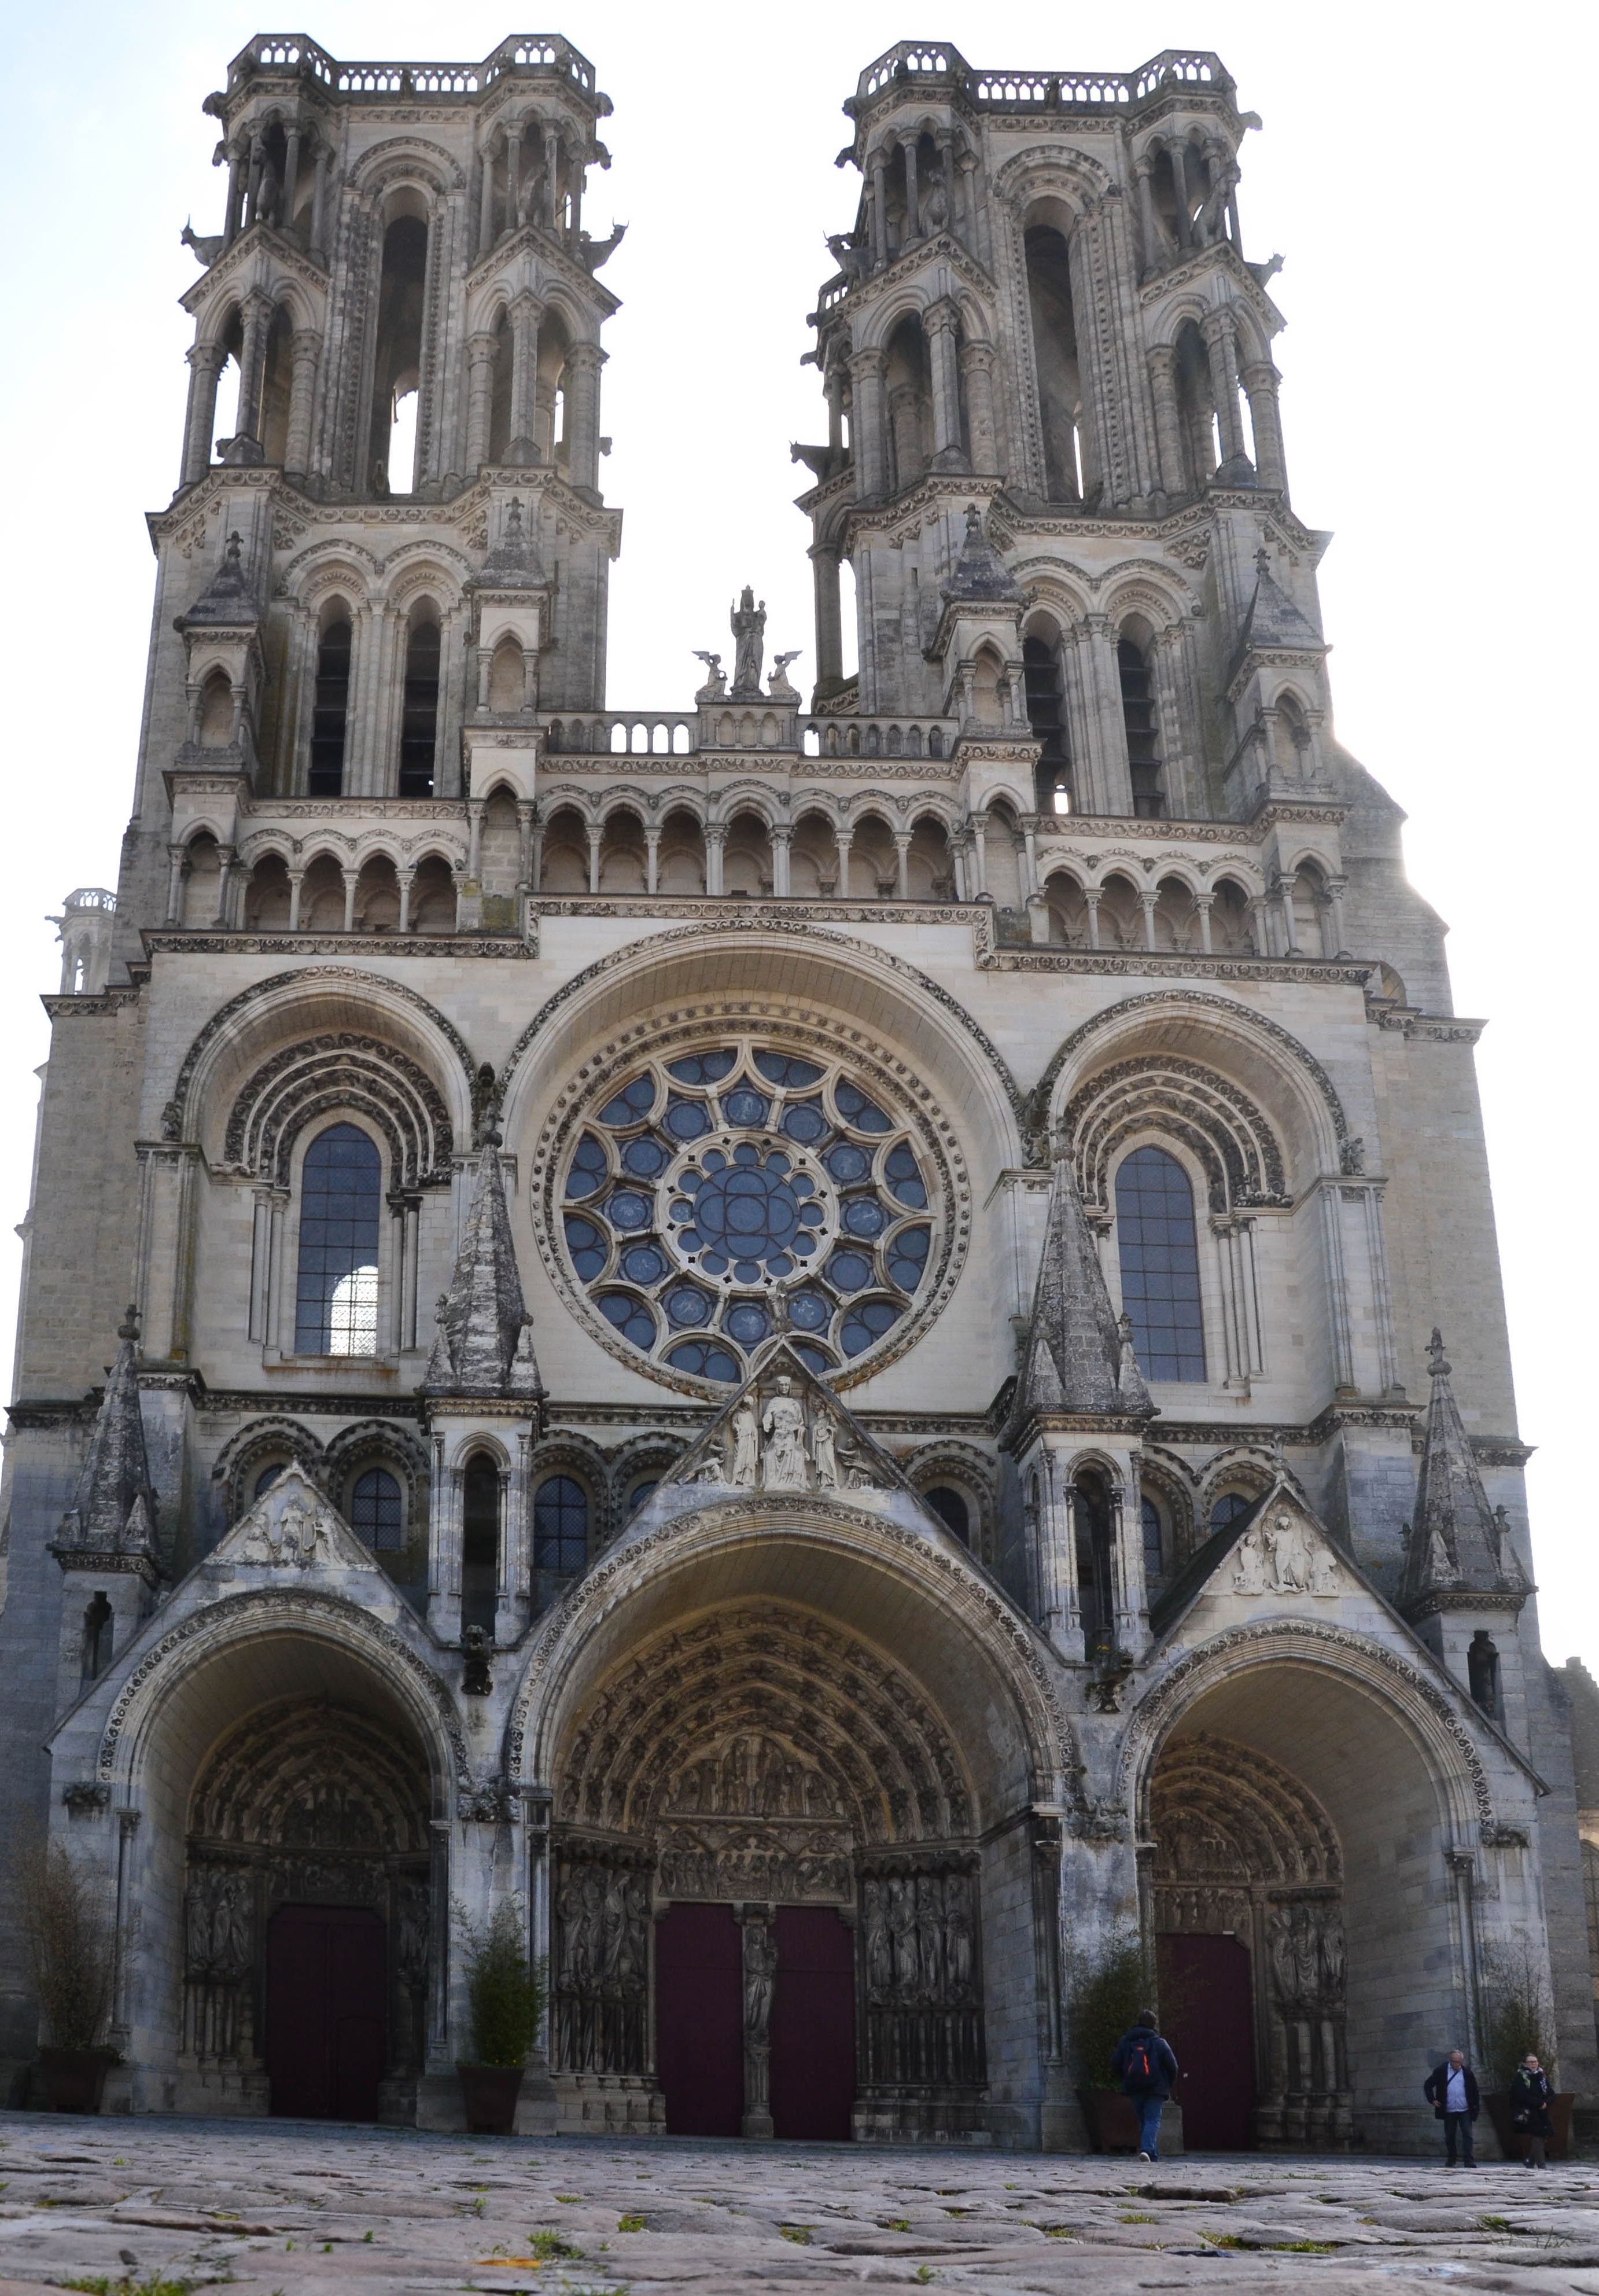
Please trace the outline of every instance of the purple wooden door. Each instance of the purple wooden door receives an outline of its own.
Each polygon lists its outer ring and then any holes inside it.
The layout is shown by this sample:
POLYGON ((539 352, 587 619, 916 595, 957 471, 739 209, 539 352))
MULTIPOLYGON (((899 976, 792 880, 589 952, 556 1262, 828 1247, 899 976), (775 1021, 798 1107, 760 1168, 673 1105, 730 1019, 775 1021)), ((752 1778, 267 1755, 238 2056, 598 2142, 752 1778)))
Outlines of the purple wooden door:
POLYGON ((675 1904, 656 1926, 657 2073, 665 2099, 668 2133, 700 2136, 739 2136, 743 2108, 742 1993, 742 1939, 730 1905, 675 1904))
POLYGON ((1253 2144, 1252 2113, 1256 2100, 1253 2001, 1250 1955, 1236 1938, 1210 1934, 1167 1934, 1158 1939, 1163 2025, 1181 2069, 1175 2094, 1182 2108, 1185 2147, 1193 2150, 1242 2151, 1253 2144))
POLYGON ((854 1938, 832 1907, 778 1907, 775 1922, 778 1956, 771 2028, 770 2095, 775 2137, 783 2140, 848 2140, 856 2085, 854 1938))
POLYGON ((379 1917, 367 1909, 288 1905, 279 1908, 268 1924, 266 1962, 266 2061, 274 2116, 376 2121, 387 2054, 386 1935, 379 1917))

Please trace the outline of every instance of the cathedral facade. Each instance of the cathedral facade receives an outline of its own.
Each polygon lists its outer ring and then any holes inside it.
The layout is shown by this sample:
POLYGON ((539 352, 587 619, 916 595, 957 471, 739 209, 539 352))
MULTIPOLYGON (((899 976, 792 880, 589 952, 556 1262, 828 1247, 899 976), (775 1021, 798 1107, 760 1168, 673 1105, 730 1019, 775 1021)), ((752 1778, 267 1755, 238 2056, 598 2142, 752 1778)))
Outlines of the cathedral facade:
MULTIPOLYGON (((1472 1050, 1480 1024, 1453 1014, 1439 921, 1405 880, 1398 808, 1333 734, 1311 529, 1290 499, 1267 262, 1245 257, 1237 154, 1251 119, 1215 55, 1168 52, 1128 75, 982 71, 946 45, 903 43, 869 66, 847 104, 860 202, 811 317, 826 435, 799 447, 816 599, 813 664, 801 685, 746 588, 685 707, 608 709, 605 592, 622 521, 601 489, 605 238, 583 220, 610 103, 569 42, 528 36, 462 67, 340 62, 300 37, 257 37, 209 98, 228 189, 219 232, 201 239, 179 485, 150 521, 158 584, 137 783, 116 892, 71 896, 40 1121, 7 1456, 0 1783, 6 1843, 46 1824, 101 1888, 117 1940, 110 2101, 141 2112, 301 2112, 460 2127, 471 1933, 508 1905, 547 1976, 548 2019, 521 2104, 521 2126, 1080 2146, 1089 2006, 1121 1956, 1142 1952, 1189 2068, 1179 2096, 1189 2144, 1404 2148, 1431 2143, 1418 2083, 1449 2046, 1479 2050, 1507 1988, 1538 1997, 1568 2090, 1599 2087, 1568 1708, 1542 1654, 1472 1050)), ((40 2033, 15 1931, 0 1937, 0 2053, 19 2096, 40 2033)))

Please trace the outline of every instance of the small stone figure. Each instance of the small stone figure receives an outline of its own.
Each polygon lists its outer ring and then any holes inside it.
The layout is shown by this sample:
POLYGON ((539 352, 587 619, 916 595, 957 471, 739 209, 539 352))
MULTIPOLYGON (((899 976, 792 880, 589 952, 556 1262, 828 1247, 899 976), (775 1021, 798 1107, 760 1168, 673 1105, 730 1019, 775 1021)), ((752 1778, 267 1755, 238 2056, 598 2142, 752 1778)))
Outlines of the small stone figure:
POLYGON ((1233 1584, 1235 1590, 1244 1594, 1259 1594, 1266 1591, 1267 1583, 1267 1558, 1258 1526, 1251 1526, 1239 1543, 1236 1552, 1233 1584))
POLYGON ((758 1481, 758 1425, 757 1406, 752 1397, 746 1396, 735 1410, 733 1422, 734 1447, 731 1480, 737 1488, 754 1488, 758 1481))
POLYGON ((767 1405, 761 1424, 766 1439, 763 1462, 765 1487, 769 1489, 806 1489, 808 1486, 804 1406, 792 1392, 792 1379, 787 1374, 779 1374, 775 1393, 767 1405))
POLYGON ((473 1625, 466 1628, 463 1639, 464 1660, 463 1679, 463 1692, 468 1697, 486 1697, 491 1694, 493 1686, 489 1663, 489 1648, 487 1636, 480 1626, 473 1625))
POLYGON ((800 648, 775 656, 774 667, 767 680, 769 696, 775 700, 797 700, 800 696, 786 675, 788 665, 800 658, 800 648))
POLYGON ((704 684, 696 696, 696 700, 704 701, 723 698, 726 690, 726 679, 718 653, 695 650, 695 657, 707 666, 707 675, 704 684))
POLYGON ((851 287, 867 275, 867 251, 857 245, 849 234, 827 234, 826 245, 851 287))
POLYGON ((744 2029, 747 2042, 762 2045, 767 2038, 778 1960, 777 1942, 770 1928, 763 1923, 748 1922, 743 1928, 744 2029))
POLYGON ((836 1439, 835 1424, 830 1414, 818 1409, 812 1431, 812 1457, 818 1488, 834 1491, 839 1486, 839 1472, 835 1447, 836 1439))
POLYGON ((732 692, 736 698, 759 698, 765 630, 767 615, 764 600, 757 605, 751 586, 746 585, 738 604, 730 612, 730 627, 735 642, 734 667, 732 692))

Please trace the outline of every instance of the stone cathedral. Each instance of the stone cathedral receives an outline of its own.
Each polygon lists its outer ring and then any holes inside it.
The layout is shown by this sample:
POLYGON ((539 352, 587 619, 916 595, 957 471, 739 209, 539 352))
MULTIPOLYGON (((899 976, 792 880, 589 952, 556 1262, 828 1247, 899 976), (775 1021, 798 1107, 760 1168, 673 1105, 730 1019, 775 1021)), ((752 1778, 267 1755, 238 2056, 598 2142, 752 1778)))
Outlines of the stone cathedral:
MULTIPOLYGON (((606 587, 623 521, 603 490, 602 345, 620 232, 589 221, 611 103, 565 38, 512 37, 480 64, 340 62, 303 37, 256 37, 209 97, 226 199, 184 301, 194 324, 177 491, 148 521, 158 570, 145 710, 119 886, 70 897, 38 1133, 4 1488, 0 1850, 46 1825, 98 1886, 117 1939, 110 2103, 144 2112, 321 2115, 460 2128, 471 1930, 509 1906, 547 1976, 547 2023, 522 2089, 521 2127, 1081 2147, 1079 2006, 1117 1949, 1140 1943, 1169 2007, 1189 2146, 1429 2147, 1418 2084, 1450 2045, 1477 2050, 1513 1961, 1554 2021, 1562 2089, 1599 2089, 1568 1697, 1542 1654, 1472 1049, 1481 1024, 1452 1013, 1440 922, 1405 879, 1398 807, 1335 738, 1316 572, 1327 540, 1292 504, 1271 345, 1282 323, 1237 200, 1247 113, 1217 56, 1170 51, 1125 74, 977 70, 948 45, 904 42, 867 67, 846 103, 859 198, 810 316, 823 409, 797 461, 816 591, 808 664, 734 566, 673 708, 611 707, 606 587)), ((0 1932, 0 2076, 21 2102, 40 2030, 14 1923, 0 1932)))

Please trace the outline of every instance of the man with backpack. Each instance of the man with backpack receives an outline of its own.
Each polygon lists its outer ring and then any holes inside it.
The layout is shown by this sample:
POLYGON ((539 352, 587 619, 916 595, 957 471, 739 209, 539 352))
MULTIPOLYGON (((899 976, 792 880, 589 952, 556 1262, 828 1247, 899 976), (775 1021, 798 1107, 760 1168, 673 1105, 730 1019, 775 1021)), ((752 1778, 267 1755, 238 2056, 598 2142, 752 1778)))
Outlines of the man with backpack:
POLYGON ((1139 2119, 1140 2161, 1159 2161, 1159 2134, 1163 2106, 1177 2078, 1178 2069, 1174 2053, 1159 2034, 1155 2012, 1141 2009, 1134 2024, 1118 2043, 1111 2060, 1112 2070, 1119 2077, 1121 2093, 1134 2102, 1139 2119))

